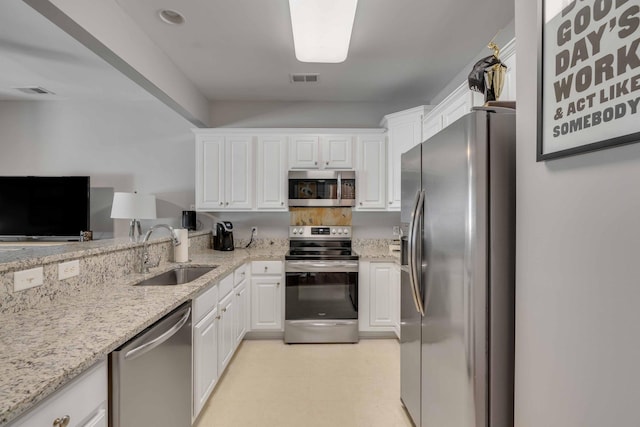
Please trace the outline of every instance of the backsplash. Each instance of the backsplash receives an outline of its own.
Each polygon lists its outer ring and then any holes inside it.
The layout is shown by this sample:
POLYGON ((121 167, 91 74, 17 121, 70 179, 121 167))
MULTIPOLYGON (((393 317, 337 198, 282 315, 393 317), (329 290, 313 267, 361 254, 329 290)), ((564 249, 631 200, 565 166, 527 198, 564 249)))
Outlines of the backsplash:
POLYGON ((319 225, 336 226, 352 226, 352 208, 304 208, 290 207, 290 225, 299 226, 315 226, 319 225))
MULTIPOLYGON (((15 262, 15 268, 5 270, 0 275, 0 313, 17 313, 34 307, 60 297, 75 297, 83 288, 92 287, 109 286, 111 282, 133 273, 139 262, 142 249, 141 245, 133 246, 129 243, 104 247, 100 253, 95 253, 95 249, 88 255, 84 256, 76 251, 70 253, 68 257, 58 254, 50 260, 34 265, 28 260, 21 262, 15 262), (14 271, 33 268, 43 266, 43 285, 25 290, 14 292, 14 271), (58 263, 68 261, 78 259, 80 263, 80 275, 63 280, 58 280, 58 263)), ((173 252, 172 244, 167 239, 163 241, 148 245, 151 260, 160 258, 160 262, 164 263, 168 261, 173 252)), ((210 233, 200 234, 190 237, 190 251, 200 251, 210 247, 210 233)))

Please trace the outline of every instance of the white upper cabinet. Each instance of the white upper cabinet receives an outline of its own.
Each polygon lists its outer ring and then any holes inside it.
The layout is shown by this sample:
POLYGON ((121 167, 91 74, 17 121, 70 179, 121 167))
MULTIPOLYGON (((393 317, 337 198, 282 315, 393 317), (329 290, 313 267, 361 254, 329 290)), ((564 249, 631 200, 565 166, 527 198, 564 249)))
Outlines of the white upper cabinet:
POLYGON ((248 210, 254 207, 253 189, 253 141, 251 136, 235 136, 197 135, 196 142, 196 210, 248 210))
POLYGON ((503 90, 499 100, 506 101, 512 101, 516 100, 516 43, 514 38, 513 40, 506 44, 501 50, 500 57, 502 61, 507 68, 503 90))
POLYGON ((425 106, 419 107, 385 116, 382 123, 387 129, 388 138, 387 161, 387 175, 388 179, 387 188, 387 209, 393 211, 399 211, 401 199, 401 154, 423 141, 422 131, 422 120, 429 107, 425 106))
MULTIPOLYGON (((470 90, 466 80, 448 96, 428 113, 424 117, 422 123, 422 139, 426 140, 464 115, 471 111, 471 108, 484 105, 484 96, 477 92, 470 90)), ((502 47, 500 58, 507 67, 503 89, 502 93, 498 100, 501 101, 512 101, 516 100, 516 95, 515 91, 516 83, 516 71, 515 38, 502 47)))
POLYGON ((353 169, 353 135, 295 135, 290 138, 289 153, 289 167, 292 169, 353 169))
POLYGON ((290 168, 295 169, 315 169, 319 168, 319 136, 292 136, 289 151, 290 154, 289 163, 290 168))
POLYGON ((385 166, 386 162, 386 137, 382 134, 377 135, 364 135, 358 137, 358 155, 356 203, 355 210, 385 210, 385 200, 386 170, 385 166))
POLYGON ((349 135, 339 135, 337 136, 325 136, 321 137, 320 143, 322 154, 321 159, 323 168, 328 169, 353 169, 353 137, 349 135))
POLYGON ((256 184, 257 206, 258 210, 287 210, 287 138, 284 136, 258 136, 257 155, 257 169, 256 184))

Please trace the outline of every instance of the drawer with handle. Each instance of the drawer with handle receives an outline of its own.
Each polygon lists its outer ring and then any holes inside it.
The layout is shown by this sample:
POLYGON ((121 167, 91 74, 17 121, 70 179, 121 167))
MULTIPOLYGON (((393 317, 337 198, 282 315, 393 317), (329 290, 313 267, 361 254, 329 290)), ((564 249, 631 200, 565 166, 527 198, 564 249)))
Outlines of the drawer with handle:
POLYGON ((251 275, 271 275, 282 274, 283 269, 282 265, 282 261, 253 261, 251 267, 251 275))

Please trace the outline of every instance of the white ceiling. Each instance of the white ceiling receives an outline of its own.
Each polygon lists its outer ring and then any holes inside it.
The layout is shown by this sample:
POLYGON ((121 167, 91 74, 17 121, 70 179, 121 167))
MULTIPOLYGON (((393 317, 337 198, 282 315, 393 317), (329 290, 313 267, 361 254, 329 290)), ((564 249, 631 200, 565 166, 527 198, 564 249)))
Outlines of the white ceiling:
MULTIPOLYGON (((305 64, 295 59, 287 0, 112 0, 117 2, 148 35, 182 70, 207 98, 213 101, 237 100, 264 101, 333 101, 403 103, 410 105, 427 103, 478 54, 492 37, 513 20, 514 0, 467 0, 445 1, 413 0, 359 0, 348 58, 343 64, 305 64), (167 25, 158 18, 157 11, 164 8, 179 10, 186 17, 186 23, 180 26, 167 25), (303 85, 290 83, 289 73, 320 73, 320 83, 303 85)), ((20 0, 1 0, 0 12, 0 100, 27 99, 148 99, 152 96, 20 0), (14 87, 43 86, 57 95, 29 95, 18 92, 14 87)))
POLYGON ((0 8, 0 100, 131 100, 135 101, 156 99, 144 90, 37 12, 20 0, 1 0, 0 8), (52 91, 56 95, 36 95, 19 92, 14 88, 39 86, 52 91))
POLYGON ((474 58, 499 30, 505 28, 514 18, 514 0, 359 0, 348 58, 343 64, 306 64, 295 60, 288 4, 288 0, 116 0, 149 37, 171 58, 210 100, 345 101, 374 102, 413 101, 417 104, 430 101, 454 76, 474 58), (165 8, 177 10, 185 16, 186 23, 179 26, 166 24, 159 19, 157 12, 165 8), (289 83, 289 74, 301 72, 320 73, 320 83, 304 85, 289 83))

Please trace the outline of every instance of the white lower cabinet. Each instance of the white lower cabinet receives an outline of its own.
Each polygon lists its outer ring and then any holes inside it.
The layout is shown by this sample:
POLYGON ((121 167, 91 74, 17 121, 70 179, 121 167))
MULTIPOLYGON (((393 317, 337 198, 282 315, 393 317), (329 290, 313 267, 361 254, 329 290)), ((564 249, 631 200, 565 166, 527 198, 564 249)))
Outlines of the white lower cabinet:
POLYGON ((283 305, 284 294, 283 290, 284 286, 283 270, 281 261, 253 261, 251 269, 251 326, 252 330, 261 330, 282 331, 284 314, 282 309, 283 305))
POLYGON ((218 372, 223 372, 231 359, 235 347, 236 339, 235 341, 234 314, 235 305, 234 302, 234 296, 233 292, 231 292, 221 299, 218 305, 218 309, 220 314, 219 339, 218 354, 218 372))
POLYGON ((219 378, 227 367, 247 330, 248 320, 247 266, 243 265, 200 294, 193 302, 193 420, 196 419, 215 387, 219 378))
POLYGON ((374 332, 392 332, 399 336, 399 326, 400 312, 399 308, 400 286, 400 271, 397 265, 392 262, 361 261, 359 269, 359 331, 374 332))
POLYGON ((193 418, 197 417, 217 383, 218 377, 218 337, 219 319, 217 307, 214 307, 203 319, 194 326, 193 335, 193 348, 194 346, 193 359, 193 418))
POLYGON ((237 347, 243 339, 249 327, 249 294, 246 279, 234 288, 236 304, 235 305, 235 323, 234 321, 235 329, 235 346, 237 347))
POLYGON ((54 426, 81 427, 107 427, 107 412, 108 390, 107 377, 108 373, 106 361, 101 361, 71 381, 61 389, 39 404, 29 412, 10 424, 11 427, 54 426))

